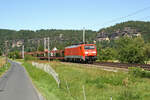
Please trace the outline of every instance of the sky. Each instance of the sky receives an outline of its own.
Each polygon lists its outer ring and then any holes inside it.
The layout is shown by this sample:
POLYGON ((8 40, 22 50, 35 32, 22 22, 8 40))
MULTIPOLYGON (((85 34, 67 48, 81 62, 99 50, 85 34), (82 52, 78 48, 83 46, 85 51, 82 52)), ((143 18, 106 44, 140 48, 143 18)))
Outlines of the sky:
POLYGON ((133 20, 150 21, 150 0, 0 0, 0 29, 24 30, 30 30, 51 29, 83 29, 84 26, 86 28, 84 29, 89 29, 97 31, 101 29, 102 28, 111 26, 116 24, 117 23, 133 20), (130 15, 130 14, 134 14, 133 15, 128 17, 122 18, 122 17, 130 15), (140 12, 136 13, 134 12, 139 11, 140 11, 140 12), (142 8, 143 10, 141 11, 142 8))

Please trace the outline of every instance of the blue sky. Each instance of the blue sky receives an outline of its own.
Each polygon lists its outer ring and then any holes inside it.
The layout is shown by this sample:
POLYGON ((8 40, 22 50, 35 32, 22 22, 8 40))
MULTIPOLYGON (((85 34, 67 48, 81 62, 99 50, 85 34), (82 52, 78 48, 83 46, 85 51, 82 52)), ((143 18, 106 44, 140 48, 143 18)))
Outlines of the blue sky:
POLYGON ((115 24, 118 23, 130 20, 137 20, 150 21, 150 8, 143 11, 130 17, 121 19, 110 23, 108 22, 127 15, 141 9, 148 7, 150 7, 150 0, 0 0, 0 28, 3 29, 12 29, 16 30, 25 29, 33 30, 44 29, 81 29, 84 27, 87 29, 98 30, 101 28, 110 26, 115 24))

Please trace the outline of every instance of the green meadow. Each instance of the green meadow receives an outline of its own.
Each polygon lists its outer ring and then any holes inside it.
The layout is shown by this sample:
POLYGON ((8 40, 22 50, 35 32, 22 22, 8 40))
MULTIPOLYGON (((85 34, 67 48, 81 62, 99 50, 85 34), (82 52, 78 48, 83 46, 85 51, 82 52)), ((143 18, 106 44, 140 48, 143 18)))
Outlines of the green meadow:
MULTIPOLYGON (((76 64, 64 63, 57 61, 52 61, 49 63, 58 74, 61 82, 60 88, 58 88, 58 86, 56 82, 53 77, 42 70, 32 66, 31 62, 24 62, 23 64, 31 77, 33 82, 37 88, 47 100, 84 100, 84 93, 85 91, 86 100, 108 100, 112 97, 113 100, 149 100, 150 98, 150 85, 149 87, 150 80, 149 78, 135 77, 135 76, 123 71, 119 70, 117 71, 119 72, 113 72, 104 70, 90 66, 86 67, 86 65, 80 64, 76 64), (83 90, 83 85, 84 87, 84 91, 83 90)), ((40 62, 43 63, 48 63, 46 62, 40 62)))

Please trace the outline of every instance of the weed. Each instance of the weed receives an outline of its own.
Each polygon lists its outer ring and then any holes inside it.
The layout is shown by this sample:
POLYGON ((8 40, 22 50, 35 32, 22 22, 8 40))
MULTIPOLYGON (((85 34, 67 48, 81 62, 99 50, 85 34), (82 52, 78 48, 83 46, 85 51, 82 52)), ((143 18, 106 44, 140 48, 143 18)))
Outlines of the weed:
POLYGON ((126 88, 128 89, 124 89, 119 95, 117 99, 118 100, 142 100, 139 93, 133 90, 134 89, 126 88))
POLYGON ((129 68, 129 75, 135 77, 141 77, 150 78, 150 71, 147 71, 141 68, 137 67, 133 67, 129 68))

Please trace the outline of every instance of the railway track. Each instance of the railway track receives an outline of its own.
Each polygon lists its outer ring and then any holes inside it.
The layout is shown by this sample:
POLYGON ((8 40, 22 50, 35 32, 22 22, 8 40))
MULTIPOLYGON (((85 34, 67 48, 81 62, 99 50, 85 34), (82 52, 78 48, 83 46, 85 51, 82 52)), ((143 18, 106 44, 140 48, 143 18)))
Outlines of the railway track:
MULTIPOLYGON (((86 64, 89 65, 103 66, 115 68, 119 68, 128 69, 130 67, 139 67, 144 69, 150 71, 150 64, 131 64, 125 63, 111 62, 95 62, 91 64, 86 64)), ((67 62, 61 61, 64 63, 75 63, 80 64, 84 64, 86 63, 81 63, 77 62, 79 63, 75 62, 67 62)))
POLYGON ((92 64, 94 65, 107 66, 111 67, 115 67, 128 69, 130 67, 138 67, 142 68, 146 70, 149 70, 150 72, 150 64, 134 64, 120 63, 106 62, 96 62, 92 64))

